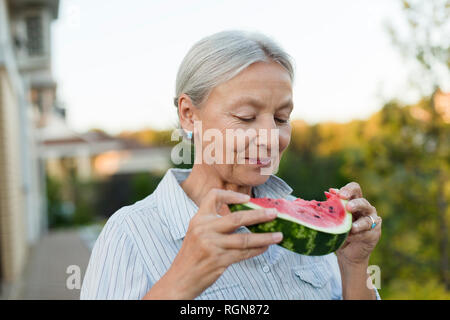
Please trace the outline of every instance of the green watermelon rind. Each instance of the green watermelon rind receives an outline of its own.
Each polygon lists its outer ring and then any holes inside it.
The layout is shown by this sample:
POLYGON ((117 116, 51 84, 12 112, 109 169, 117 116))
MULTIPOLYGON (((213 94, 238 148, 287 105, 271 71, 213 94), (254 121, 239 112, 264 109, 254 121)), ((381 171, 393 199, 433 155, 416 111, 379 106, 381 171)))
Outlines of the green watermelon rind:
MULTIPOLYGON (((336 251, 343 245, 352 227, 352 214, 346 211, 346 216, 342 225, 335 228, 324 228, 313 226, 302 221, 297 220, 289 215, 278 212, 277 217, 271 221, 249 226, 246 227, 252 232, 258 233, 271 232, 283 232, 283 240, 277 244, 291 251, 304 255, 317 256, 326 255, 336 251)), ((229 204, 230 212, 245 210, 264 209, 262 207, 250 202, 242 204, 229 204)), ((346 206, 347 200, 341 200, 345 210, 346 206)))

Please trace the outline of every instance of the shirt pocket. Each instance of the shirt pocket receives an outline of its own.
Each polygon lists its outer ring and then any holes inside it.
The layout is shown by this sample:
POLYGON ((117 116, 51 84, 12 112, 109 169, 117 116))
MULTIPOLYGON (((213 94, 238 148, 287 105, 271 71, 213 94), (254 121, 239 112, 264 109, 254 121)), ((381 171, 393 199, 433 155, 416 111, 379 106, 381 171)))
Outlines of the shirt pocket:
POLYGON ((199 300, 244 300, 245 297, 242 286, 238 283, 234 283, 230 284, 226 284, 218 285, 214 284, 202 292, 199 296, 194 299, 199 300))
POLYGON ((322 263, 311 263, 313 264, 299 265, 292 267, 292 273, 294 277, 294 292, 292 292, 292 298, 301 299, 332 299, 331 288, 332 272, 322 263))

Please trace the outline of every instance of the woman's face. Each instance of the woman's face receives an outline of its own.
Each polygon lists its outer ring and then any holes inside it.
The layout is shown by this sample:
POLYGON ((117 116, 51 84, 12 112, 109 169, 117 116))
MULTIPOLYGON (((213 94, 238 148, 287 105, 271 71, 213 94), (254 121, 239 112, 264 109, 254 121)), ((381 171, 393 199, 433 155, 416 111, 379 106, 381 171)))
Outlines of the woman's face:
POLYGON ((288 73, 282 66, 275 62, 258 62, 251 65, 232 79, 214 88, 205 102, 195 112, 195 119, 201 121, 203 137, 202 145, 203 155, 202 162, 212 157, 222 164, 214 163, 210 164, 224 181, 241 185, 258 185, 264 183, 272 172, 272 168, 277 168, 282 154, 290 142, 291 128, 289 121, 290 114, 293 108, 292 95, 292 84, 288 73), (216 139, 222 139, 222 144, 216 143, 216 139), (214 144, 215 151, 211 151, 214 144))

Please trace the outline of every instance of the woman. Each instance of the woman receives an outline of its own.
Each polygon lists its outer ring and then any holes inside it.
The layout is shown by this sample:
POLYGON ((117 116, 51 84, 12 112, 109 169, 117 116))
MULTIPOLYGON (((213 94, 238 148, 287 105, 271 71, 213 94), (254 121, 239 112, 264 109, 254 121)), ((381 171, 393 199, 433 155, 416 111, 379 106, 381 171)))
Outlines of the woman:
MULTIPOLYGON (((225 143, 217 144, 213 157, 218 161, 195 161, 192 170, 169 169, 155 191, 149 196, 133 205, 121 208, 108 221, 95 244, 85 276, 81 293, 81 299, 378 299, 376 288, 369 288, 367 270, 369 257, 381 235, 381 221, 374 208, 363 197, 359 185, 353 182, 335 191, 341 198, 350 200, 347 208, 354 216, 354 224, 346 243, 335 253, 324 256, 306 256, 294 253, 276 245, 283 237, 278 233, 252 234, 245 226, 274 219, 277 214, 269 210, 240 211, 231 214, 226 204, 247 202, 250 196, 293 199, 292 190, 284 181, 274 175, 262 173, 262 169, 276 168, 283 152, 289 144, 291 132, 289 118, 292 111, 292 88, 294 73, 291 59, 277 44, 262 34, 237 31, 224 31, 205 38, 194 45, 182 62, 177 76, 175 101, 181 126, 196 144, 205 136, 193 125, 200 122, 202 131, 214 130, 216 140, 222 134, 225 143), (226 130, 242 131, 252 129, 258 134, 245 137, 245 142, 239 146, 227 143, 226 130), (269 139, 260 139, 261 129, 275 134, 269 139), (219 161, 223 154, 232 154, 231 162, 219 161), (251 155, 250 148, 256 148, 259 153, 251 155)), ((200 145, 196 150, 196 160, 205 155, 207 146, 200 145)))

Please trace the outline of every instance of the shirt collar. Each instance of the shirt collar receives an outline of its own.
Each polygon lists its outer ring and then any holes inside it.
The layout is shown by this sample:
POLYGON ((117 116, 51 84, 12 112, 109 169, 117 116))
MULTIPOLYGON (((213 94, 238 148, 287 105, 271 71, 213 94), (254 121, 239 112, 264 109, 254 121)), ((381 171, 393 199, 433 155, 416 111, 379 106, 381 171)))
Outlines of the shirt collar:
MULTIPOLYGON (((191 218, 195 215, 198 210, 198 206, 187 195, 179 184, 186 179, 190 173, 192 169, 186 169, 170 168, 166 173, 156 189, 154 193, 156 197, 157 201, 158 210, 168 225, 172 236, 176 240, 184 237, 186 233, 191 218)), ((293 192, 292 188, 280 178, 272 174, 267 181, 261 185, 253 187, 254 197, 284 198, 293 192)))

